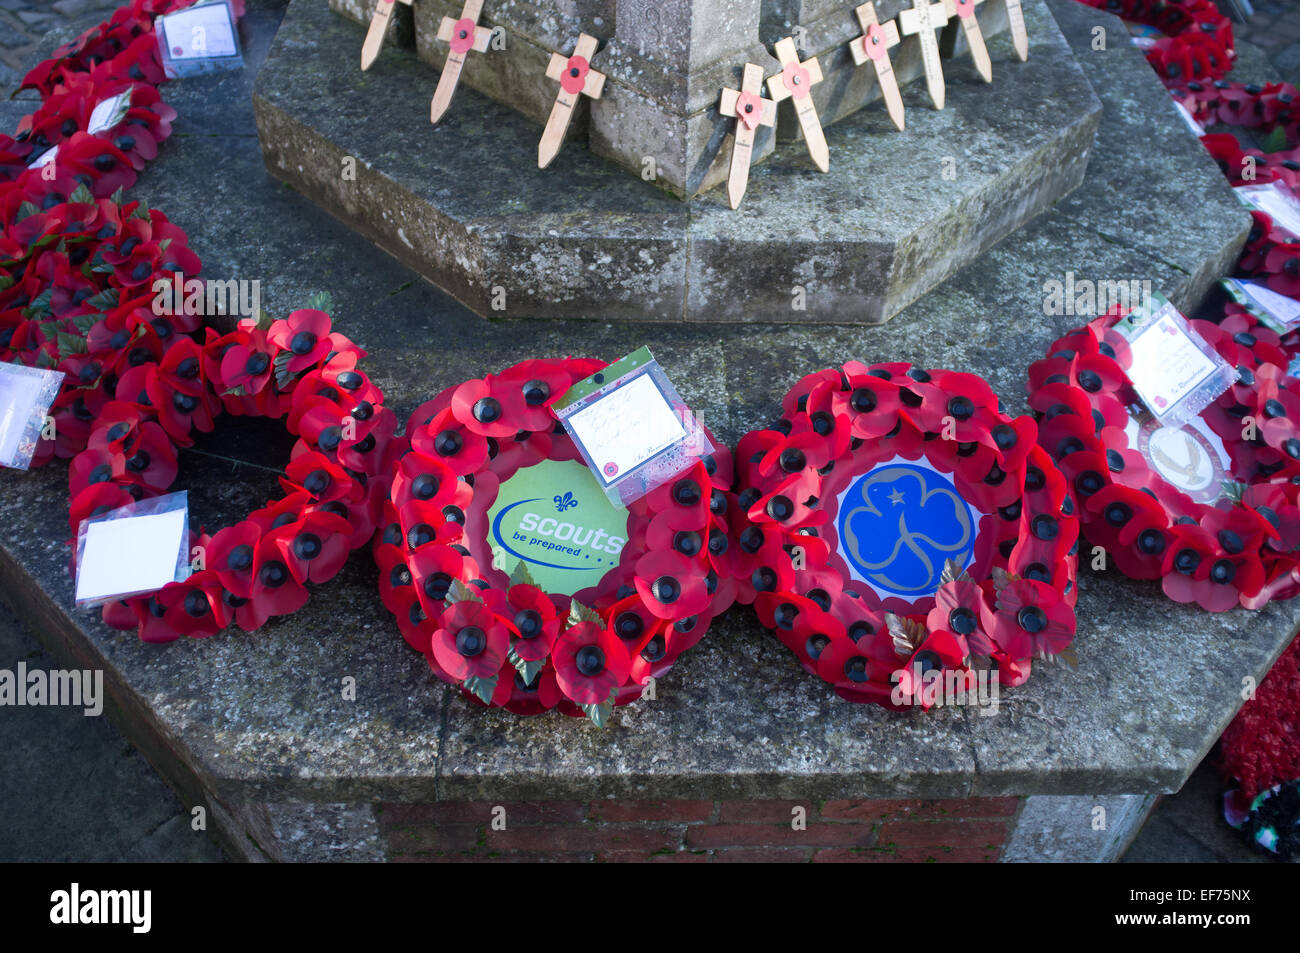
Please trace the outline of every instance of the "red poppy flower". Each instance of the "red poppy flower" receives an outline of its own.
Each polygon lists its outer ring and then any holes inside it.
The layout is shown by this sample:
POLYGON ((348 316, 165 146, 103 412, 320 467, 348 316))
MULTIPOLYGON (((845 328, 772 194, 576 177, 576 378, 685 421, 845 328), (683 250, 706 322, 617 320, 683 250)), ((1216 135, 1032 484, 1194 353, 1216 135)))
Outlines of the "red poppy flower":
POLYGON ((930 632, 946 631, 965 640, 970 653, 990 656, 998 649, 981 627, 981 619, 987 609, 982 588, 972 579, 968 577, 942 584, 935 592, 935 606, 926 615, 926 627, 930 632))
POLYGON ((273 365, 274 355, 265 342, 259 342, 260 333, 249 337, 248 344, 236 344, 225 351, 220 364, 220 379, 226 387, 225 394, 238 390, 238 396, 257 394, 271 381, 274 369, 273 365))
POLYGON ((563 624, 555 603, 550 596, 536 586, 526 585, 515 585, 510 588, 508 595, 513 627, 517 635, 511 644, 515 652, 524 661, 539 661, 548 657, 563 624))
POLYGON ((426 546, 413 554, 405 561, 410 569, 410 578, 418 599, 426 614, 435 618, 441 614, 454 581, 464 582, 477 577, 478 568, 473 560, 449 546, 426 546))
POLYGON ((883 436, 893 431, 898 422, 898 416, 902 406, 898 385, 867 372, 857 374, 847 372, 848 391, 838 391, 831 397, 836 416, 844 415, 848 418, 851 436, 856 439, 870 439, 883 436))
POLYGON ((70 492, 75 496, 87 487, 100 483, 123 480, 125 473, 126 458, 120 453, 102 449, 88 449, 78 454, 73 460, 70 470, 70 492))
POLYGON ((699 575, 695 562, 678 552, 649 552, 636 562, 636 588, 650 611, 660 618, 675 619, 697 614, 709 604, 709 596, 704 579, 699 575))
POLYGON ((425 425, 411 433, 411 448, 427 456, 440 459, 458 475, 472 474, 482 469, 489 459, 490 450, 487 438, 468 429, 457 420, 449 407, 437 414, 425 425))
POLYGON ((308 599, 308 592, 294 576, 287 563, 274 536, 269 535, 261 538, 255 547, 253 580, 249 598, 271 617, 290 614, 301 609, 308 599))
POLYGON ((324 583, 330 580, 341 570, 349 554, 350 524, 339 516, 319 510, 305 514, 300 522, 283 526, 268 535, 278 544, 282 559, 298 582, 324 583))
POLYGON ((442 669, 457 682, 471 677, 488 679, 496 676, 504 663, 509 646, 509 631, 500 618, 479 601, 461 601, 447 608, 438 618, 438 628, 433 632, 430 653, 442 669))
POLYGON ((359 488, 344 470, 323 454, 311 452, 295 457, 286 468, 286 476, 279 481, 288 493, 303 489, 314 502, 356 500, 359 496, 359 488))
POLYGON ((274 322, 267 336, 269 343, 287 355, 284 369, 287 374, 297 374, 319 363, 328 355, 330 347, 329 340, 331 321, 329 315, 322 311, 311 309, 302 309, 290 313, 286 319, 274 322))
POLYGON ((964 696, 974 688, 973 683, 967 680, 973 673, 963 665, 967 654, 966 640, 947 631, 937 630, 929 633, 924 640, 891 677, 906 700, 927 710, 936 704, 938 692, 943 691, 946 683, 955 683, 964 696))
POLYGON ((175 445, 159 425, 148 420, 141 425, 138 434, 125 451, 125 475, 131 480, 160 494, 175 482, 178 470, 178 460, 175 445))
POLYGON ((507 416, 501 399, 494 395, 490 379, 471 379, 457 387, 452 396, 451 409, 456 419, 471 431, 484 437, 497 438, 514 437, 520 428, 518 422, 507 416))
POLYGON ((559 635, 552 652, 558 686, 569 699, 580 705, 604 704, 615 691, 627 681, 631 665, 626 649, 617 637, 597 624, 585 622, 569 628, 559 635))
POLYGON ((995 611, 985 607, 983 613, 983 625, 993 642, 1013 659, 1029 658, 1039 651, 1055 654, 1067 647, 1075 634, 1076 623, 1074 613, 1052 585, 1024 578, 1011 581, 998 592, 995 611))

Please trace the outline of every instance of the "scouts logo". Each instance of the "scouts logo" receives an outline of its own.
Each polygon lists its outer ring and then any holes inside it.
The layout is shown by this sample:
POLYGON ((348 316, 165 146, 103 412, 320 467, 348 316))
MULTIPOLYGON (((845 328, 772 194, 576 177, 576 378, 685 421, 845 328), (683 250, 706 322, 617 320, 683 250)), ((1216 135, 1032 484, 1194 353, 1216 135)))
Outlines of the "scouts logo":
POLYGON ((856 480, 840 497, 836 523, 842 552, 854 577, 869 584, 883 596, 897 596, 911 601, 935 593, 946 561, 951 559, 966 567, 972 558, 978 525, 977 513, 956 491, 950 478, 930 468, 908 462, 893 462, 878 466, 856 480))
POLYGON ((597 584, 603 575, 617 565, 627 537, 628 511, 614 507, 597 485, 588 468, 579 462, 548 460, 519 471, 501 485, 496 499, 488 510, 489 540, 495 566, 511 567, 524 560, 534 580, 546 591, 570 595, 597 584))

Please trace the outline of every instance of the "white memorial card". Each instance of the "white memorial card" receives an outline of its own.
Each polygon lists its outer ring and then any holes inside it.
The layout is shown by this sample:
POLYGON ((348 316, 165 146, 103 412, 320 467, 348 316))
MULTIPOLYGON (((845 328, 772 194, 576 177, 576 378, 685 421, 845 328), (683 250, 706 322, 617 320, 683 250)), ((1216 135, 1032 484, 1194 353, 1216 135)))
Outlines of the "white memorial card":
POLYGON ((1263 282, 1256 280, 1227 278, 1222 281, 1232 297, 1244 306, 1263 323, 1279 334, 1284 334, 1300 323, 1300 301, 1272 290, 1263 282))
POLYGON ((1271 217, 1275 224, 1300 240, 1300 201, 1284 184, 1277 182, 1237 186, 1234 193, 1249 207, 1263 212, 1271 217))
POLYGON ((27 470, 44 427, 46 415, 58 392, 64 376, 62 372, 28 367, 20 364, 2 363, 0 367, 0 466, 27 470))
POLYGON ((101 101, 94 109, 88 123, 87 132, 92 135, 112 129, 124 120, 130 107, 131 90, 127 90, 101 101))
POLYGON ((224 3, 211 3, 192 7, 163 17, 164 36, 171 59, 180 60, 234 55, 238 52, 235 37, 235 29, 229 6, 224 3))
POLYGON ((1181 422, 1198 413, 1229 386, 1235 374, 1217 354, 1187 323, 1172 304, 1161 296, 1153 296, 1154 313, 1148 314, 1136 309, 1116 327, 1129 339, 1131 358, 1128 377, 1137 395, 1162 425, 1181 422))
POLYGON ((188 511, 184 491, 119 508, 93 520, 84 521, 79 532, 75 600, 78 605, 103 603, 113 599, 155 591, 170 583, 188 578, 188 511))
POLYGON ((686 431, 676 413, 651 376, 642 375, 589 404, 566 420, 600 471, 599 475, 606 486, 687 436, 686 431))

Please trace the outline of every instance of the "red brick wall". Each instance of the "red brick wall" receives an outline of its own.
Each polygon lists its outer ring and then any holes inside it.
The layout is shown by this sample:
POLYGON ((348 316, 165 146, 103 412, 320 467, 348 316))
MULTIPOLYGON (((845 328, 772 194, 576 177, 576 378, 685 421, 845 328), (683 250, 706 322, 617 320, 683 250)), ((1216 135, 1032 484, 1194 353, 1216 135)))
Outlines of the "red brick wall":
POLYGON ((720 801, 660 801, 442 802, 430 804, 381 804, 378 823, 391 859, 398 861, 506 860, 723 862, 732 861, 840 862, 996 862, 1020 807, 1019 797, 940 800, 720 801), (807 812, 805 829, 793 828, 796 806, 807 812), (493 820, 504 808, 504 828, 493 820))

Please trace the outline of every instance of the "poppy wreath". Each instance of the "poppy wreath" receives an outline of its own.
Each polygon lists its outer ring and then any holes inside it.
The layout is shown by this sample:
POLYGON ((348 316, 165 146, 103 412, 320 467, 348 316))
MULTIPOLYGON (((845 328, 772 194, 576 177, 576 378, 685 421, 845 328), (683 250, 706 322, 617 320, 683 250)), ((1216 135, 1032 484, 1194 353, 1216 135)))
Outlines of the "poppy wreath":
POLYGON ((433 673, 479 703, 530 716, 552 709, 605 724, 613 708, 639 698, 650 678, 659 679, 735 599, 727 519, 732 471, 730 453, 722 448, 627 506, 627 537, 615 565, 593 585, 570 596, 546 592, 534 582, 523 560, 504 566, 495 565, 489 541, 489 511, 504 484, 523 469, 548 461, 583 461, 551 407, 573 384, 608 366, 597 359, 527 360, 497 374, 451 387, 417 409, 408 422, 409 451, 398 460, 374 545, 381 596, 409 645, 424 654, 433 673))
POLYGON ((152 17, 189 5, 171 0, 137 0, 59 50, 25 76, 23 87, 40 91, 42 104, 21 122, 15 136, 0 135, 0 360, 64 371, 65 383, 52 409, 57 437, 40 441, 31 465, 41 465, 56 456, 69 459, 86 447, 97 412, 111 399, 114 384, 129 369, 159 360, 176 340, 197 330, 201 319, 191 310, 162 315, 150 310, 158 275, 175 280, 199 273, 200 260, 188 247, 184 233, 159 212, 122 196, 170 132, 175 112, 160 100, 155 85, 163 81, 152 17), (127 109, 115 125, 92 136, 87 131, 91 113, 101 101, 128 91, 127 109), (27 166, 57 145, 57 161, 37 169, 27 166))
POLYGON ((1166 595, 1178 602, 1194 602, 1209 611, 1224 611, 1238 605, 1252 609, 1300 593, 1299 557, 1300 540, 1300 382, 1285 373, 1287 358, 1278 336, 1240 308, 1231 308, 1219 324, 1198 320, 1189 323, 1238 372, 1236 382, 1201 414, 1200 420, 1219 438, 1227 455, 1222 475, 1224 495, 1216 503, 1168 481, 1127 436, 1128 408, 1136 402, 1126 371, 1132 359, 1125 339, 1113 327, 1127 311, 1118 307, 1053 342, 1048 357, 1032 364, 1029 374, 1030 405, 1039 416, 1039 442, 1054 458, 1078 498, 1084 537, 1109 552, 1120 571, 1134 578, 1160 578, 1166 595))
POLYGON ((1164 81, 1172 83, 1201 79, 1220 79, 1230 71, 1236 55, 1230 19, 1222 14, 1211 0, 1078 0, 1086 5, 1112 13, 1126 20, 1152 27, 1164 34, 1146 52, 1146 59, 1164 81))
POLYGON ((977 669, 995 670, 1000 684, 1017 685, 1028 679, 1033 658, 1049 659, 1065 651, 1075 635, 1077 521, 1067 483, 1035 440, 1037 429, 1031 417, 1008 418, 988 384, 976 375, 943 370, 924 371, 905 363, 851 364, 806 375, 783 399, 783 417, 774 428, 746 434, 736 449, 737 504, 733 515, 739 602, 754 604, 759 618, 795 654, 803 668, 832 684, 841 698, 899 709, 933 702, 925 682, 933 669, 949 682, 971 685, 977 669), (906 572, 913 580, 909 587, 888 578, 906 572))
POLYGON ((153 642, 212 635, 232 624, 251 632, 271 618, 298 611, 308 600, 307 583, 325 583, 339 572, 350 552, 371 540, 394 461, 404 448, 392 410, 383 406, 383 395, 356 366, 365 353, 344 336, 332 332, 327 311, 311 308, 294 311, 285 319, 243 325, 224 336, 207 327, 205 344, 180 336, 161 361, 144 363, 123 373, 109 399, 97 412, 87 446, 70 465, 70 525, 74 532, 82 520, 169 490, 177 475, 177 448, 191 445, 195 431, 211 431, 219 414, 284 418, 289 432, 298 437, 281 483, 285 493, 231 527, 191 535, 190 546, 204 557, 194 573, 149 595, 111 602, 103 608, 104 622, 118 629, 136 628, 142 640, 153 642))
MULTIPOLYGON (((1270 154, 1252 150, 1248 154, 1257 158, 1253 181, 1266 182, 1279 177, 1294 189, 1300 168, 1296 162, 1295 147, 1300 141, 1300 95, 1293 84, 1279 82, 1260 85, 1219 80, 1210 83, 1192 82, 1170 89, 1171 95, 1185 106, 1195 119, 1204 126, 1222 125, 1263 130, 1278 140, 1276 145, 1294 147, 1290 153, 1280 149, 1270 154)), ((1234 165, 1238 175, 1245 165, 1239 162, 1234 165)), ((1214 137, 1226 135, 1218 132, 1214 137)))

